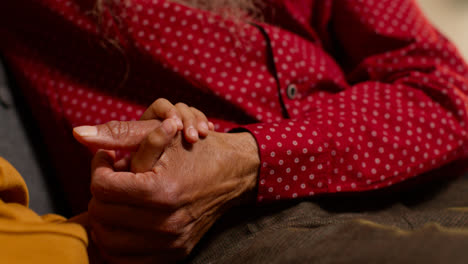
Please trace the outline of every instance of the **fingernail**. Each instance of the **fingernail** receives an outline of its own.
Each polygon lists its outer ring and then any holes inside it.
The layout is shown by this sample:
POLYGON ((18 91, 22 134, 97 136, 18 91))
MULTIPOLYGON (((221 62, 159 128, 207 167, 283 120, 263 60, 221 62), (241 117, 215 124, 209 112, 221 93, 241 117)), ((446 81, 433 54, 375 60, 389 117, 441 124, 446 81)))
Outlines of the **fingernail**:
POLYGON ((199 125, 201 129, 201 130, 208 131, 209 130, 208 125, 204 122, 200 123, 199 125))
POLYGON ((162 129, 168 134, 172 134, 174 131, 174 125, 171 120, 167 120, 162 123, 162 129))
POLYGON ((192 127, 190 127, 189 130, 189 135, 194 138, 198 138, 198 133, 196 129, 192 127))
POLYGON ((79 127, 75 127, 73 130, 75 133, 82 137, 95 137, 98 135, 98 131, 96 127, 92 126, 81 126, 79 127))

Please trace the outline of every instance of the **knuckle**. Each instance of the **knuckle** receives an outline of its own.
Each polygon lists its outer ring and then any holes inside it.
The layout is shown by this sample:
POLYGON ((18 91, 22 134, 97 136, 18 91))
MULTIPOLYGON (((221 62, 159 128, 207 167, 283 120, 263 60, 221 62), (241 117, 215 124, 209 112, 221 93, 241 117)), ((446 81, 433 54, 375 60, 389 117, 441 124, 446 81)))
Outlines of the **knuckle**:
POLYGON ((156 133, 151 133, 147 136, 146 141, 146 143, 150 146, 156 147, 154 146, 160 146, 162 141, 161 135, 160 135, 156 133))
POLYGON ((151 112, 152 118, 159 118, 159 114, 158 113, 160 112, 159 109, 168 102, 167 100, 163 98, 160 98, 156 100, 150 105, 150 107, 146 110, 151 112))
POLYGON ((178 108, 187 108, 188 107, 185 103, 179 102, 174 105, 178 108))
POLYGON ((163 98, 158 98, 153 104, 153 106, 157 106, 159 105, 167 102, 167 100, 163 98))
POLYGON ((105 126, 110 136, 115 139, 121 139, 127 137, 130 129, 128 123, 119 121, 111 121, 107 123, 106 122, 105 126))

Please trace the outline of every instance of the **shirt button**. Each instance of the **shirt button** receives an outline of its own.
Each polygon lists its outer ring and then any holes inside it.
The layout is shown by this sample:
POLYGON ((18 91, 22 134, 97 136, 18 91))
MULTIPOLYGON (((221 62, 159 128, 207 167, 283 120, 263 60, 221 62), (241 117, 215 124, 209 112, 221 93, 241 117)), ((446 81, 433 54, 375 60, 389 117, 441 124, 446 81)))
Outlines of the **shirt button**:
POLYGON ((288 98, 292 100, 293 99, 296 97, 297 93, 297 86, 294 84, 289 84, 287 88, 287 94, 288 98))

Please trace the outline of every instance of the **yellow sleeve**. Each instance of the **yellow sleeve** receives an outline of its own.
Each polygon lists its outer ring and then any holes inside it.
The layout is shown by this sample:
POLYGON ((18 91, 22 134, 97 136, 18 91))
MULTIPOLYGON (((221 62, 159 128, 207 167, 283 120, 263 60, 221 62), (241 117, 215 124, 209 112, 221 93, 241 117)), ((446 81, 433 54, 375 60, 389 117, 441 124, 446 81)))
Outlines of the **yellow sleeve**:
POLYGON ((88 240, 86 232, 82 226, 72 223, 67 223, 65 218, 55 215, 47 215, 42 217, 27 208, 29 198, 26 184, 19 174, 7 161, 0 157, 0 263, 23 264, 29 263, 45 264, 88 263, 88 259, 87 250, 88 240))

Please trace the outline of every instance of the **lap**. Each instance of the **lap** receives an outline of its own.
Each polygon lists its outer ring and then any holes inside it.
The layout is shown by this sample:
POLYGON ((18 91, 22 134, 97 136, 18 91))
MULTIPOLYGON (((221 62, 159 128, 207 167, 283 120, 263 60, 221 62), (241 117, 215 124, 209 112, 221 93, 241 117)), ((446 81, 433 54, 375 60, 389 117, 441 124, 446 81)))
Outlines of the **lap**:
POLYGON ((468 205, 468 178, 462 177, 455 180, 433 183, 376 197, 371 195, 361 195, 354 197, 327 197, 318 199, 255 207, 235 208, 225 215, 210 231, 200 243, 189 260, 190 263, 332 263, 369 263, 412 262, 439 263, 447 262, 456 263, 468 263, 468 253, 465 253, 468 246, 468 208, 463 207, 468 205))

